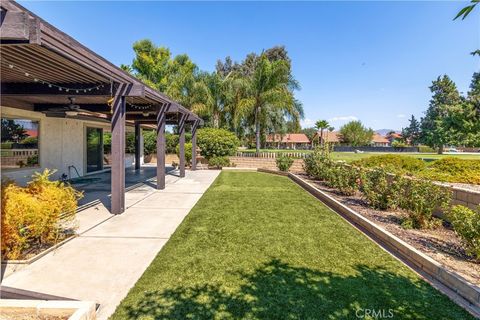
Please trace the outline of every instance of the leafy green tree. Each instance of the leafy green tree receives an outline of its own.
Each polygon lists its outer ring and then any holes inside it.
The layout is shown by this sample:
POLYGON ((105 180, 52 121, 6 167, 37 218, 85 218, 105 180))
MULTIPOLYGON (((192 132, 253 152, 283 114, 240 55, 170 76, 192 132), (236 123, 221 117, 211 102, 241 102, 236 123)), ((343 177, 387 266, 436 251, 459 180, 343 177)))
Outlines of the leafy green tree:
POLYGON ((366 128, 360 121, 351 121, 340 128, 341 141, 346 144, 353 146, 363 146, 367 145, 371 143, 374 131, 370 128, 366 128))
POLYGON ((443 153, 444 146, 447 144, 457 144, 457 135, 454 135, 455 131, 458 131, 458 126, 453 125, 456 121, 452 116, 457 111, 462 100, 454 82, 446 75, 445 75, 434 80, 430 89, 433 94, 429 107, 421 121, 421 141, 432 148, 437 148, 439 155, 443 153))
POLYGON ((324 130, 329 128, 330 125, 329 124, 327 120, 317 120, 315 124, 315 128, 318 130, 320 130, 320 141, 323 146, 323 134, 324 130))
POLYGON ((312 141, 314 137, 317 132, 317 129, 312 127, 308 128, 305 128, 301 129, 301 133, 303 133, 307 136, 310 141, 312 141))
POLYGON ((125 65, 120 66, 122 69, 132 74, 148 85, 159 90, 188 108, 193 105, 195 96, 192 92, 197 79, 198 71, 197 67, 186 54, 177 55, 173 59, 169 49, 164 47, 157 47, 151 40, 146 39, 134 42, 133 49, 136 55, 131 66, 125 65))
POLYGON ((409 126, 405 128, 402 129, 402 137, 412 145, 416 145, 418 144, 421 133, 420 126, 420 122, 413 116, 415 115, 411 115, 411 117, 409 120, 409 126))
POLYGON ((1 120, 1 141, 4 142, 13 142, 18 143, 22 140, 26 138, 28 136, 24 127, 13 120, 4 118, 2 119, 1 120))

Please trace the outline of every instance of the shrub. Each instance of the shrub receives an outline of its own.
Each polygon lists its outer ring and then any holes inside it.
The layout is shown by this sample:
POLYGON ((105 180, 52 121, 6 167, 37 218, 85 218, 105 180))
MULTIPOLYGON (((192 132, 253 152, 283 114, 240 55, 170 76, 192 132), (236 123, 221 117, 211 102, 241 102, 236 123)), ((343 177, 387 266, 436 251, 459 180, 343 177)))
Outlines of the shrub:
POLYGON ((382 210, 392 209, 397 207, 399 199, 400 184, 398 180, 402 177, 390 174, 383 167, 378 169, 369 170, 364 173, 362 180, 362 185, 361 189, 363 196, 370 206, 377 209, 382 210))
POLYGON ((403 226, 407 228, 434 228, 440 224, 440 220, 433 217, 434 211, 439 208, 446 209, 450 202, 452 193, 445 188, 429 181, 406 178, 401 178, 400 185, 401 194, 399 198, 398 206, 407 211, 408 216, 402 223, 403 226))
POLYGON ((455 231, 459 236, 462 240, 466 248, 466 252, 470 255, 474 257, 475 259, 480 260, 480 205, 476 211, 475 211, 461 205, 457 205, 451 209, 447 216, 451 223, 455 231))
POLYGON ((358 191, 361 174, 360 169, 354 166, 349 165, 342 163, 335 163, 331 166, 327 176, 326 174, 327 183, 330 187, 338 189, 339 193, 345 195, 353 195, 358 191))
POLYGON ((398 140, 394 140, 391 144, 393 148, 398 148, 400 149, 408 147, 407 143, 403 142, 405 141, 398 140))
POLYGON ((325 146, 320 146, 316 147, 312 153, 307 156, 304 160, 303 168, 308 175, 315 178, 319 180, 325 181, 329 176, 330 172, 330 168, 334 163, 330 156, 330 149, 327 143, 325 146))
POLYGON ((208 161, 209 166, 216 168, 228 167, 231 166, 230 161, 228 157, 220 157, 214 156, 216 157, 211 157, 208 161))
POLYGON ((435 161, 429 164, 423 171, 419 173, 419 176, 432 180, 448 182, 458 182, 476 184, 480 184, 480 161, 478 160, 461 159, 453 157, 448 157, 435 161))
POLYGON ((422 145, 417 147, 419 148, 418 149, 420 153, 436 153, 437 151, 437 150, 428 146, 422 145))
POLYGON ((276 165, 279 170, 283 172, 288 172, 294 161, 293 158, 283 155, 281 155, 276 158, 276 165))
POLYGON ((50 181, 50 177, 54 172, 47 169, 42 173, 36 173, 27 187, 20 187, 11 182, 3 183, 1 196, 2 202, 1 215, 2 219, 1 230, 1 251, 3 259, 18 259, 24 251, 33 245, 51 245, 57 241, 65 229, 67 224, 73 221, 78 201, 83 195, 70 186, 58 181, 50 181))
POLYGON ((382 155, 373 156, 366 158, 354 161, 352 164, 368 168, 386 168, 389 172, 402 173, 412 173, 417 172, 424 169, 426 166, 425 162, 419 159, 409 156, 396 155, 390 154, 382 155))
POLYGON ((214 157, 225 156, 229 156, 234 155, 239 145, 239 141, 237 137, 231 132, 227 130, 223 129, 207 128, 199 129, 197 135, 198 146, 201 150, 201 155, 208 159, 214 157))
POLYGON ((143 132, 144 146, 144 154, 147 155, 155 154, 156 152, 156 133, 153 129, 148 131, 144 130, 143 132))
MULTIPOLYGON (((184 147, 185 149, 185 160, 187 165, 191 163, 192 157, 192 144, 190 141, 189 143, 185 143, 184 147)), ((180 158, 180 149, 178 144, 176 148, 176 153, 179 158, 180 158)))

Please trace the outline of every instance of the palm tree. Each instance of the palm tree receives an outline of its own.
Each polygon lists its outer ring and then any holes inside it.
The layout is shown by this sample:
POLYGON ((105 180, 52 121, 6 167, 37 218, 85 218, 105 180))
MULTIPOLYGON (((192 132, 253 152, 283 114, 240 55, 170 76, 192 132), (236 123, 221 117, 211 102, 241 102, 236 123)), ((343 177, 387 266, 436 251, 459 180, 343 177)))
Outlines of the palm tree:
POLYGON ((223 117, 224 109, 224 102, 225 98, 224 91, 225 85, 223 79, 215 72, 211 73, 204 73, 199 76, 199 80, 194 85, 194 89, 192 90, 192 94, 194 102, 192 104, 191 110, 196 113, 202 116, 210 116, 212 123, 213 128, 220 128, 220 123, 223 117))
POLYGON ((327 120, 318 120, 315 124, 315 128, 318 130, 320 130, 320 141, 323 146, 324 141, 323 140, 323 132, 324 130, 329 128, 330 125, 329 124, 327 120))
POLYGON ((293 115, 296 111, 293 95, 290 89, 291 80, 289 66, 287 62, 282 60, 274 61, 270 61, 264 54, 258 60, 252 74, 248 78, 246 96, 240 102, 240 108, 244 110, 248 110, 248 114, 253 117, 255 128, 256 152, 260 153, 260 138, 261 128, 266 122, 268 111, 277 110, 281 110, 285 114, 293 115))

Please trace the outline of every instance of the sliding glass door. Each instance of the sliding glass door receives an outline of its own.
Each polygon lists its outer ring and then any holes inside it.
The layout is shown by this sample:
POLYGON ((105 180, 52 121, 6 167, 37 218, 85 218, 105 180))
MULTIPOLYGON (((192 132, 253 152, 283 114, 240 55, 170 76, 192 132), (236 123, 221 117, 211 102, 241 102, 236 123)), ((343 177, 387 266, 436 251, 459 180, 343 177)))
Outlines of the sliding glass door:
POLYGON ((98 171, 103 169, 103 129, 99 128, 95 128, 87 127, 86 130, 86 151, 87 169, 87 173, 92 172, 98 171))

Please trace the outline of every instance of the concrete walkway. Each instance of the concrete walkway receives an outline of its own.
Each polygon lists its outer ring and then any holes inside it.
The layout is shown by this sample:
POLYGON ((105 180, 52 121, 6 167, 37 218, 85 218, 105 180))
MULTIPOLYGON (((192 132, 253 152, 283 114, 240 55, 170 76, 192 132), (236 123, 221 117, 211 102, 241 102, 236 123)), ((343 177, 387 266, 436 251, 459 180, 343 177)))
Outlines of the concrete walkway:
POLYGON ((187 171, 184 179, 168 174, 166 189, 161 191, 155 189, 154 181, 126 193, 127 211, 115 217, 101 204, 83 211, 78 215, 80 236, 21 270, 14 273, 3 280, 2 285, 15 288, 81 300, 95 301, 100 304, 98 319, 107 319, 145 270, 185 217, 218 175, 220 171, 204 170, 206 171, 187 171))

